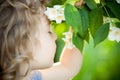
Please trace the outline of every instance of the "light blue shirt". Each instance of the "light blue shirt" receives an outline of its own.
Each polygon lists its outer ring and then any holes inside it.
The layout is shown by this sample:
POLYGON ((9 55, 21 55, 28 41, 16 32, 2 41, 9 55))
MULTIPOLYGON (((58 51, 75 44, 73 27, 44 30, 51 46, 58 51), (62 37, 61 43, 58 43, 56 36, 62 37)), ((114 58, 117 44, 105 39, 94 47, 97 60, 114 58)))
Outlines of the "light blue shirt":
POLYGON ((31 72, 30 79, 31 80, 42 80, 42 77, 40 72, 36 70, 36 71, 31 72))

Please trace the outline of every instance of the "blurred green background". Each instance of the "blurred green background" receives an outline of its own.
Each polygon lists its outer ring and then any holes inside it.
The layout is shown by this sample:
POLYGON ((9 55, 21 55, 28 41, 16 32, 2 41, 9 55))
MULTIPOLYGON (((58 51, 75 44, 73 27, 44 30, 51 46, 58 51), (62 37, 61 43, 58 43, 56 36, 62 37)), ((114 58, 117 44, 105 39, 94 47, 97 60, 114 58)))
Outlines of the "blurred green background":
POLYGON ((107 39, 103 42, 98 45, 94 48, 93 45, 93 41, 94 40, 90 39, 90 43, 88 44, 89 43, 85 43, 84 51, 84 55, 83 64, 81 69, 79 73, 73 80, 120 80, 120 43, 108 41, 107 39))
MULTIPOLYGON (((120 80, 120 43, 114 42, 116 41, 111 41, 107 40, 107 39, 95 47, 94 48, 93 40, 94 39, 90 38, 90 42, 88 44, 86 41, 84 48, 84 55, 82 67, 79 73, 73 80, 120 80)), ((59 59, 60 53, 62 49, 62 48, 64 45, 63 41, 60 39, 59 39, 56 41, 58 46, 57 50, 58 49, 56 53, 55 61, 58 61, 59 59)))

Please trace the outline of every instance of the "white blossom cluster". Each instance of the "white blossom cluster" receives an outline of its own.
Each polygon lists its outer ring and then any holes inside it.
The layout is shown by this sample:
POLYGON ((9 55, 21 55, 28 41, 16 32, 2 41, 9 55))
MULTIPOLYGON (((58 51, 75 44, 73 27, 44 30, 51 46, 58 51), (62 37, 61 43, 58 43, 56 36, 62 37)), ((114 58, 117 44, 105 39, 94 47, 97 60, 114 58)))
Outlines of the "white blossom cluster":
POLYGON ((52 20, 50 21, 54 20, 57 22, 55 23, 60 23, 65 20, 64 13, 64 8, 61 7, 63 6, 57 5, 56 5, 52 8, 47 7, 47 11, 46 9, 45 14, 47 15, 48 19, 52 20))
POLYGON ((115 26, 111 24, 110 25, 110 31, 108 37, 109 40, 114 41, 120 42, 120 28, 118 28, 115 26))

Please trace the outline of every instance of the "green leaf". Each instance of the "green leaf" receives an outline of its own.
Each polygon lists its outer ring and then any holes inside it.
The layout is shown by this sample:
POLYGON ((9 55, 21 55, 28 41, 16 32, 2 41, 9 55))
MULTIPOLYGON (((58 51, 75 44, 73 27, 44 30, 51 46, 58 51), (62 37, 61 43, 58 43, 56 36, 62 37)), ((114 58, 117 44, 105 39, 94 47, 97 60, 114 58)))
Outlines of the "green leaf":
POLYGON ((120 22, 116 22, 115 25, 116 23, 116 27, 120 28, 120 22))
POLYGON ((50 0, 50 1, 47 5, 47 6, 52 7, 55 5, 62 5, 68 0, 50 0))
POLYGON ((120 4, 119 4, 113 0, 114 1, 110 1, 106 3, 106 5, 112 12, 116 17, 116 18, 120 19, 120 4))
POLYGON ((95 8, 97 9, 93 9, 90 13, 89 15, 89 19, 90 23, 89 21, 90 25, 89 23, 90 32, 92 35, 93 37, 95 32, 103 23, 102 9, 100 8, 95 8))
POLYGON ((79 27, 79 32, 78 32, 80 36, 84 39, 86 36, 88 32, 89 23, 88 12, 86 8, 84 6, 81 10, 80 8, 79 11, 81 18, 81 23, 78 23, 82 25, 79 27))
POLYGON ((111 18, 115 18, 116 17, 113 13, 107 6, 105 6, 106 10, 103 8, 103 15, 111 18), (108 14, 106 13, 106 10, 107 10, 108 14), (109 15, 108 15, 109 14, 109 15))
POLYGON ((67 4, 65 7, 65 13, 64 11, 66 21, 68 25, 72 27, 76 34, 78 31, 78 27, 81 27, 81 23, 80 25, 81 21, 81 17, 78 10, 77 11, 77 7, 76 9, 73 5, 70 4, 67 4))
POLYGON ((89 44, 89 41, 90 37, 89 32, 88 32, 85 38, 85 39, 89 44))
POLYGON ((97 5, 94 0, 86 0, 86 2, 87 6, 91 9, 93 9, 97 8, 97 5))
POLYGON ((98 28, 96 32, 95 33, 94 38, 93 36, 94 40, 94 44, 95 46, 107 38, 109 31, 109 23, 107 23, 98 28))
POLYGON ((58 62, 63 49, 65 44, 64 45, 64 41, 62 39, 58 38, 56 41, 57 47, 55 56, 54 61, 57 62, 58 62))
POLYGON ((83 51, 83 47, 84 43, 83 39, 81 38, 77 35, 73 35, 73 38, 72 39, 73 43, 76 47, 77 48, 82 52, 83 51))
POLYGON ((67 3, 74 5, 75 2, 79 0, 66 0, 65 4, 63 5, 69 4, 67 3))

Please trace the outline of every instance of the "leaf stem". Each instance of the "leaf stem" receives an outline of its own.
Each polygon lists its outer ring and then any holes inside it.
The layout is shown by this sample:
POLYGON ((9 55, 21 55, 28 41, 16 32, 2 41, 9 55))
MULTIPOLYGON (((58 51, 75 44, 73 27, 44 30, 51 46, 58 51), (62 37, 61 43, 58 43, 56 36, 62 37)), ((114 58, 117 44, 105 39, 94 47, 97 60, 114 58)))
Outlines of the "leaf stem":
POLYGON ((101 3, 106 13, 109 18, 110 23, 112 23, 111 17, 110 16, 106 8, 102 2, 101 3))

